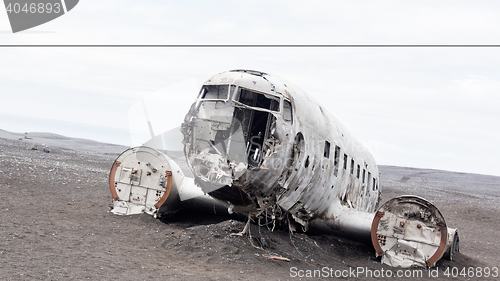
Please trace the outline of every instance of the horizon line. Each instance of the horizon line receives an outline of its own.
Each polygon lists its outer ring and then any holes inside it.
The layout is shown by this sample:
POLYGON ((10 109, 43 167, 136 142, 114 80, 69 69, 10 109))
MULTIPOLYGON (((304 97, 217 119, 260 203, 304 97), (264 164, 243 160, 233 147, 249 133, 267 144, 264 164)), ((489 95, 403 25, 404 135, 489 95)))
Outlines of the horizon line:
POLYGON ((312 48, 342 48, 346 47, 353 48, 432 48, 499 48, 500 44, 2 44, 0 47, 9 48, 50 48, 73 47, 98 48, 146 48, 150 47, 159 48, 176 48, 180 47, 185 48, 211 48, 215 47, 222 48, 312 48))

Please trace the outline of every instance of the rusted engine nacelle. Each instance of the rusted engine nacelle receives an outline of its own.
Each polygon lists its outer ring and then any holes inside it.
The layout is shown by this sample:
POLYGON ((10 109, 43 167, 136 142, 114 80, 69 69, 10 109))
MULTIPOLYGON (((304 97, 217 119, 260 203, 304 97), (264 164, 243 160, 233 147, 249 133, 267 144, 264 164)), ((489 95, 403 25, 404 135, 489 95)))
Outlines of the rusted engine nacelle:
POLYGON ((439 259, 446 255, 451 260, 454 254, 459 251, 459 238, 457 229, 448 228, 443 216, 436 207, 426 200, 422 198, 414 196, 402 196, 390 200, 384 204, 376 213, 372 222, 371 229, 371 236, 372 242, 378 256, 382 256, 382 263, 394 266, 409 267, 414 266, 429 267, 433 267, 439 259))

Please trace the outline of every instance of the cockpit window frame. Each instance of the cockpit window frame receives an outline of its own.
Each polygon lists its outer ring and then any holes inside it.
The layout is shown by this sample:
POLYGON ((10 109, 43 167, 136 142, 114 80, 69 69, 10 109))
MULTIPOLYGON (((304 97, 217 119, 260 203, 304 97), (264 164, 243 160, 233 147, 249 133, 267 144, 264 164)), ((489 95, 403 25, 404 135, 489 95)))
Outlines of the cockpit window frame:
POLYGON ((263 111, 276 114, 281 114, 282 112, 283 97, 281 96, 254 90, 243 87, 239 87, 233 92, 233 96, 231 98, 233 102, 239 106, 241 106, 254 110, 263 111), (251 92, 258 94, 263 95, 267 98, 275 100, 279 103, 277 107, 278 109, 279 110, 274 110, 268 109, 261 107, 251 106, 247 104, 241 102, 237 100, 239 97, 238 93, 242 92, 240 91, 243 90, 251 92))
POLYGON ((291 100, 283 96, 270 93, 266 93, 252 89, 242 87, 236 84, 216 84, 218 85, 205 84, 201 88, 196 100, 198 106, 203 102, 227 102, 232 101, 235 105, 245 107, 250 109, 268 112, 274 114, 280 114, 286 123, 293 124, 293 119, 294 115, 293 104, 291 100), (260 107, 251 106, 243 103, 237 100, 239 97, 238 93, 242 90, 249 91, 254 93, 263 95, 267 98, 276 100, 279 104, 277 110, 273 110, 260 107), (206 99, 202 98, 205 93, 204 92, 210 86, 228 86, 228 94, 226 99, 211 99, 213 98, 206 99), (291 120, 285 120, 285 103, 288 103, 290 106, 290 113, 291 120))
POLYGON ((231 100, 234 93, 235 92, 238 90, 238 86, 234 84, 220 84, 216 85, 203 85, 200 91, 196 100, 197 102, 204 101, 222 101, 226 102, 231 100), (217 87, 222 86, 226 86, 228 87, 228 91, 227 95, 225 99, 203 98, 204 92, 206 88, 211 86, 215 86, 217 87))

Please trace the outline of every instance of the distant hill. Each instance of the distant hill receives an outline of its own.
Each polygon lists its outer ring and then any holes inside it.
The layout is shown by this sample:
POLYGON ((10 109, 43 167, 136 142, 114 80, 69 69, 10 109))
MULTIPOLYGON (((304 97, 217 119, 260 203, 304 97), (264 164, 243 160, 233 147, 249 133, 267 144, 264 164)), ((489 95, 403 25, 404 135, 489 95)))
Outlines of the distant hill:
POLYGON ((428 169, 379 165, 379 169, 381 176, 381 182, 382 194, 389 197, 401 195, 402 191, 408 194, 414 194, 422 196, 431 201, 440 201, 453 202, 464 201, 464 197, 471 203, 476 203, 496 205, 500 205, 500 177, 496 176, 428 169), (397 190, 397 194, 389 194, 397 190))
MULTIPOLYGON (((477 203, 493 205, 500 205, 500 177, 495 176, 428 169, 379 165, 381 177, 381 186, 383 198, 390 198, 405 194, 412 194, 422 196, 431 201, 457 202, 466 198, 471 203, 477 203)), ((43 132, 30 132, 26 135, 32 139, 24 139, 25 134, 8 132, 0 129, 0 138, 17 140, 22 137, 21 141, 31 145, 36 144, 40 146, 44 144, 50 147, 60 147, 74 150, 118 155, 129 147, 119 145, 108 144, 86 139, 72 138, 56 134, 43 132)), ((177 163, 188 176, 192 176, 187 165, 180 143, 182 135, 178 127, 163 134, 163 142, 160 135, 146 143, 166 153, 177 163), (162 150, 163 146, 174 147, 175 150, 162 150), (176 144, 171 146, 170 142, 176 144)))
POLYGON ((87 139, 73 138, 68 137, 52 133, 40 132, 28 132, 28 134, 8 132, 0 129, 0 138, 16 140, 23 139, 21 141, 31 145, 35 144, 40 146, 43 144, 50 147, 60 147, 74 150, 94 152, 100 152, 117 154, 123 152, 127 147, 119 145, 103 143, 87 139), (27 135, 28 139, 23 138, 27 135))

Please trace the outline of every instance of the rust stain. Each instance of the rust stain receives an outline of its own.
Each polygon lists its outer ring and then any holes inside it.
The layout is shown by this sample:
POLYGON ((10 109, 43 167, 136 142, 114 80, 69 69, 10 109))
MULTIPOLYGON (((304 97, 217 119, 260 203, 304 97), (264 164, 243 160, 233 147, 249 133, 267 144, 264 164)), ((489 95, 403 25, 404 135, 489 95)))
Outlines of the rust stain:
POLYGON ((441 235, 441 239, 439 248, 436 251, 433 256, 426 261, 427 265, 430 267, 431 267, 442 257, 444 253, 446 248, 448 235, 446 227, 441 227, 440 229, 441 235))
POLYGON ((121 163, 120 161, 115 161, 110 172, 109 179, 109 184, 110 190, 112 197, 115 201, 120 199, 119 198, 115 188, 115 184, 114 180, 116 172, 121 163))
POLYGON ((380 256, 384 254, 384 252, 381 247, 377 236, 377 231, 380 219, 384 216, 384 212, 380 212, 378 211, 375 216, 372 222, 371 231, 371 237, 372 243, 376 251, 378 256, 380 256))
POLYGON ((167 185, 165 193, 163 195, 159 201, 154 205, 156 209, 160 208, 167 199, 169 195, 171 190, 172 180, 172 172, 170 171, 166 171, 165 173, 168 178, 167 181, 167 185))

